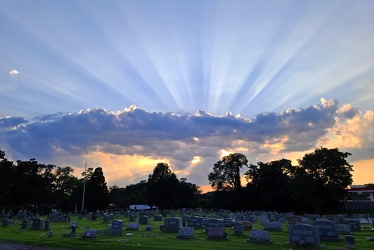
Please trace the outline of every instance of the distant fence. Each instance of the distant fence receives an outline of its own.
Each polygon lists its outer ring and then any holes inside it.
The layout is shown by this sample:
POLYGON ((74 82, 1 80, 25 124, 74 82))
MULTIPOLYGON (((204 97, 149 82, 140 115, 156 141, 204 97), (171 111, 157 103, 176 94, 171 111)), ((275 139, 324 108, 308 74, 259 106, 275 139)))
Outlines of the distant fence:
POLYGON ((340 204, 341 209, 346 210, 374 210, 374 201, 366 200, 349 200, 345 201, 341 201, 340 204))

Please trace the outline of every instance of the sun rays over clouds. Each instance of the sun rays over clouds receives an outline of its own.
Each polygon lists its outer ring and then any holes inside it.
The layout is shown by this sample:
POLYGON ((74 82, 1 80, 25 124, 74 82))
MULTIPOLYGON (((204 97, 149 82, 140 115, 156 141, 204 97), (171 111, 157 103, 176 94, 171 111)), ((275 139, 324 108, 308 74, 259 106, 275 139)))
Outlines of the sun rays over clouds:
POLYGON ((129 184, 145 179, 158 162, 167 162, 180 177, 186 177, 203 186, 206 182, 206 177, 215 162, 222 157, 222 152, 241 152, 247 155, 250 162, 275 160, 281 157, 296 157, 301 158, 304 153, 320 146, 338 147, 350 151, 360 149, 362 153, 352 157, 356 160, 373 160, 373 137, 372 132, 374 128, 373 111, 362 114, 359 110, 348 105, 339 105, 336 100, 326 100, 322 98, 320 104, 305 108, 289 109, 281 112, 261 113, 252 118, 233 116, 231 112, 219 117, 202 111, 193 114, 177 115, 173 113, 150 112, 134 105, 121 111, 114 112, 101 109, 91 109, 69 114, 59 114, 35 118, 31 122, 19 117, 0 119, 1 136, 8 146, 4 148, 16 158, 35 158, 43 162, 74 166, 79 169, 82 161, 86 160, 97 166, 102 166, 111 183, 129 184))

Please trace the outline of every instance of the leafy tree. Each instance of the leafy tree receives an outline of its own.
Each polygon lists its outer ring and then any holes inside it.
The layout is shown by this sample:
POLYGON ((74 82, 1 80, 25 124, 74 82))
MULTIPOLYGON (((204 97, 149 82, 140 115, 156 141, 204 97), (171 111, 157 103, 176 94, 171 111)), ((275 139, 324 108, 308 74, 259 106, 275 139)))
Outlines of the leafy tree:
POLYGON ((251 164, 250 163, 248 171, 245 174, 247 180, 251 180, 251 184, 247 186, 253 190, 252 194, 259 194, 253 199, 257 204, 257 208, 270 210, 272 209, 283 210, 287 210, 287 206, 290 204, 289 193, 289 178, 288 173, 292 170, 292 166, 291 161, 286 159, 281 159, 283 160, 273 161, 268 163, 258 162, 257 165, 251 164))
POLYGON ((72 196, 74 188, 78 185, 78 178, 73 175, 74 169, 68 166, 66 167, 57 167, 54 174, 55 174, 55 178, 53 184, 53 188, 54 198, 56 202, 57 206, 57 208, 59 208, 64 211, 69 210, 71 210, 74 205, 72 201, 72 196))
POLYGON ((198 204, 198 200, 201 194, 201 190, 199 186, 195 184, 187 182, 187 178, 182 178, 180 179, 179 188, 178 201, 179 207, 194 207, 198 204))
POLYGON ((5 158, 5 152, 0 150, 0 160, 1 158, 0 165, 0 204, 7 206, 11 205, 12 193, 12 187, 14 183, 14 174, 13 170, 14 170, 13 162, 9 161, 5 158))
POLYGON ((86 184, 86 195, 87 199, 86 206, 90 211, 95 210, 97 209, 102 210, 108 207, 108 190, 104 175, 101 167, 97 167, 94 171, 91 176, 89 181, 86 184))
POLYGON ((176 204, 178 192, 179 182, 176 176, 170 169, 167 163, 158 163, 156 167, 154 168, 153 173, 149 175, 148 179, 147 190, 147 198, 148 204, 152 206, 155 205, 159 207, 162 210, 166 208, 172 208, 176 204))
POLYGON ((209 173, 208 178, 209 182, 214 189, 218 191, 223 191, 236 190, 241 188, 240 173, 240 169, 244 166, 248 166, 248 161, 245 155, 238 153, 235 153, 225 156, 221 160, 214 164, 213 172, 209 173))
POLYGON ((338 148, 329 149, 321 147, 316 149, 313 153, 307 154, 300 160, 298 160, 299 166, 293 173, 291 181, 291 189, 293 197, 298 204, 306 204, 308 208, 314 207, 315 212, 325 212, 336 208, 338 200, 343 199, 346 195, 346 188, 353 183, 351 171, 353 166, 348 163, 346 159, 351 154, 347 152, 340 152, 338 148))

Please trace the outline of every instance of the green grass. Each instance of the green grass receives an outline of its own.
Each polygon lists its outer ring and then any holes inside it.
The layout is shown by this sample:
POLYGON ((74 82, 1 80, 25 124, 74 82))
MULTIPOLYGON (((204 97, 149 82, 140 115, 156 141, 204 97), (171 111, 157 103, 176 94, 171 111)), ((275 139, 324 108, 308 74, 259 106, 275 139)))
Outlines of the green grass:
MULTIPOLYGON (((103 230, 107 228, 107 224, 100 219, 96 221, 79 220, 73 215, 71 221, 78 221, 77 238, 66 238, 61 236, 66 232, 71 232, 68 227, 71 223, 55 222, 51 222, 51 228, 54 237, 48 238, 48 231, 33 230, 29 229, 25 230, 21 229, 21 221, 11 224, 8 228, 0 227, 0 241, 5 242, 12 242, 47 247, 70 249, 103 249, 107 250, 112 249, 126 248, 145 249, 184 249, 188 250, 211 249, 223 250, 228 249, 232 250, 239 249, 259 249, 276 250, 302 249, 297 246, 291 246, 287 244, 288 239, 287 222, 283 226, 283 231, 278 231, 270 232, 272 243, 266 244, 246 243, 250 231, 245 231, 244 235, 233 235, 233 228, 225 228, 229 239, 219 241, 206 239, 207 236, 202 229, 195 229, 195 239, 180 239, 176 238, 178 233, 170 233, 158 231, 162 222, 149 221, 154 227, 154 231, 145 231, 146 225, 140 225, 140 230, 136 231, 128 231, 124 230, 124 234, 129 232, 134 234, 131 236, 115 236, 103 234, 98 234, 98 238, 93 240, 80 238, 80 234, 84 231, 87 225, 90 229, 103 230)), ((356 241, 356 249, 361 250, 370 250, 374 249, 374 242, 367 242, 367 237, 374 237, 374 233, 370 227, 364 227, 362 231, 353 233, 356 241)), ((343 240, 338 242, 320 242, 326 250, 337 248, 344 249, 346 244, 343 240)), ((264 229, 258 222, 252 226, 256 229, 264 229)), ((126 224, 130 221, 122 216, 121 220, 126 224)))

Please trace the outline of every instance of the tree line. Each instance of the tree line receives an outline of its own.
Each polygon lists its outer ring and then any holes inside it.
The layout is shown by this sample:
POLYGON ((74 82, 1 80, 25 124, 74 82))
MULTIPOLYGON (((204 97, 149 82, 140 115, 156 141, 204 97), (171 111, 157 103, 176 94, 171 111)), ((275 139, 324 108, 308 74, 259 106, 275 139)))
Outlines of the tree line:
POLYGON ((213 196, 211 203, 213 206, 222 205, 229 207, 243 207, 247 209, 275 210, 284 211, 297 211, 321 213, 332 211, 338 208, 339 201, 346 198, 347 193, 346 188, 353 183, 352 176, 353 166, 348 163, 346 159, 351 154, 347 152, 340 152, 338 148, 329 149, 322 147, 314 150, 314 152, 305 154, 303 158, 298 160, 298 166, 291 165, 291 160, 285 159, 278 160, 265 163, 249 164, 246 156, 240 153, 234 153, 224 157, 214 165, 213 172, 209 173, 208 178, 210 184, 216 191, 213 196), (247 167, 244 175, 247 182, 246 186, 242 187, 240 177, 240 171, 243 167, 247 167))
POLYGON ((33 159, 26 161, 19 160, 15 163, 5 158, 5 152, 0 150, 0 208, 35 210, 46 213, 52 208, 68 211, 86 209, 90 211, 114 208, 119 209, 127 209, 130 204, 146 204, 163 209, 190 207, 241 209, 315 212, 320 213, 337 209, 338 201, 346 197, 346 188, 352 184, 352 166, 345 160, 351 153, 341 152, 337 148, 329 149, 321 147, 299 159, 297 166, 293 166, 288 158, 265 163, 249 164, 245 154, 235 153, 225 156, 213 165, 213 170, 208 176, 209 183, 215 191, 203 195, 198 185, 188 182, 186 178, 178 179, 167 163, 158 163, 146 180, 124 187, 114 186, 108 187, 101 167, 89 168, 82 173, 80 178, 73 175, 74 171, 72 167, 60 167, 50 164, 42 164, 33 159), (240 172, 243 167, 247 168, 244 174, 247 184, 243 187, 240 172), (85 194, 83 205, 83 192, 85 194))

